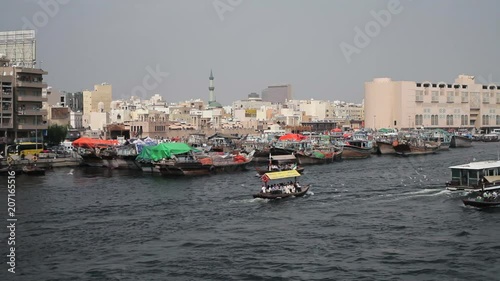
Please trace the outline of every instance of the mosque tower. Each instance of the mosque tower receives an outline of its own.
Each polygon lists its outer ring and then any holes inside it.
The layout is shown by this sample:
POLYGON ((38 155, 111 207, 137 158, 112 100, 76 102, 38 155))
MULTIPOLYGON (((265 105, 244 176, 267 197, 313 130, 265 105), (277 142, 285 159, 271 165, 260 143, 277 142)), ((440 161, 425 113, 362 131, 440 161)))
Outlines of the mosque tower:
POLYGON ((212 70, 211 70, 209 78, 209 104, 214 102, 216 101, 215 97, 214 88, 215 90, 214 83, 214 79, 212 70))
POLYGON ((222 106, 220 103, 216 102, 216 99, 214 91, 215 87, 214 86, 214 78, 212 70, 210 71, 209 82, 209 96, 208 107, 211 108, 222 108, 222 106))

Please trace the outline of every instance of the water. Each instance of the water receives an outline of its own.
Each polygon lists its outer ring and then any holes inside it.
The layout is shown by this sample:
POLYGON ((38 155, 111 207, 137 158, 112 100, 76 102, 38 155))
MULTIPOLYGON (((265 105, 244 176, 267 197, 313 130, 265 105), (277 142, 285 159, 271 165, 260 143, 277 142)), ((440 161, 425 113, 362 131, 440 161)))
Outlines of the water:
MULTIPOLYGON (((444 183, 451 178, 448 166, 475 160, 497 159, 497 143, 475 143, 471 149, 456 149, 438 154, 415 157, 375 156, 369 159, 348 161, 322 166, 307 166, 301 184, 312 183, 311 192, 304 197, 271 202, 252 198, 251 194, 260 189, 260 183, 254 172, 185 179, 170 179, 135 172, 94 168, 60 169, 55 169, 43 177, 17 176, 17 263, 15 275, 8 273, 6 263, 1 266, 0 280, 469 280, 500 280, 500 208, 480 210, 463 206, 460 194, 444 191, 444 183)), ((4 258, 7 252, 6 231, 2 231, 1 250, 4 258)), ((6 189, 1 189, 1 200, 6 203, 6 189)))

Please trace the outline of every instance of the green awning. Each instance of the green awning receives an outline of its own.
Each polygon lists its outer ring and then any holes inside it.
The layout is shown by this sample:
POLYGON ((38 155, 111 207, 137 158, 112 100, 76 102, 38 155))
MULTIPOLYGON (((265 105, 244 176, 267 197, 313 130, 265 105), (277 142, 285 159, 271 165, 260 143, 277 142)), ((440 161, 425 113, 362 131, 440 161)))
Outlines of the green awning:
POLYGON ((186 153, 192 150, 190 146, 185 143, 161 143, 155 146, 147 146, 143 147, 142 151, 136 158, 136 160, 154 161, 158 161, 165 158, 169 159, 173 155, 181 154, 186 153))

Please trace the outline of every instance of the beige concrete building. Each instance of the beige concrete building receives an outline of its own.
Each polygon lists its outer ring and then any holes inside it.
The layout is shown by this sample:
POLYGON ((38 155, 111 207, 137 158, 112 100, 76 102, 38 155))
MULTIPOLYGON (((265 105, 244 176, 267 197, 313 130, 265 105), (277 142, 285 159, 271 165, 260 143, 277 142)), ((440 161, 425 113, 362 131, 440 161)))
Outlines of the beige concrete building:
POLYGON ((410 81, 393 81, 389 78, 377 78, 370 82, 365 82, 365 128, 412 128, 416 127, 435 128, 474 128, 488 131, 494 128, 500 128, 500 86, 492 84, 488 85, 476 84, 474 76, 460 74, 454 83, 424 81, 420 82, 410 81))
POLYGON ((110 113, 110 106, 112 99, 112 86, 106 83, 102 83, 102 84, 94 86, 94 90, 92 91, 87 90, 83 92, 83 114, 89 114, 92 112, 105 112, 110 113))
POLYGON ((157 137, 167 137, 168 132, 169 120, 168 115, 163 112, 149 110, 147 111, 143 111, 137 115, 137 119, 129 122, 125 122, 130 129, 130 136, 133 138, 140 137, 144 137, 148 136, 152 138, 157 137))
POLYGON ((0 55, 0 136, 3 142, 11 143, 15 140, 30 139, 36 139, 40 142, 43 138, 43 131, 49 127, 45 121, 47 117, 47 110, 42 109, 42 103, 46 102, 46 98, 42 96, 42 89, 47 88, 47 84, 43 82, 43 76, 48 73, 40 69, 32 68, 28 68, 12 66, 6 57, 0 55))

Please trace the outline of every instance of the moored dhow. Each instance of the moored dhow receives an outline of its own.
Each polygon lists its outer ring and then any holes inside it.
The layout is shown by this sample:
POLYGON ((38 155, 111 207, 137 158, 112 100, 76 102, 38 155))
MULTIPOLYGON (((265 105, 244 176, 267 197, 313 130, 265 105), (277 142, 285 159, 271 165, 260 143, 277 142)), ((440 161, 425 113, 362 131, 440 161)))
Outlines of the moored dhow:
POLYGON ((462 148, 471 147, 472 145, 472 137, 457 135, 453 135, 451 139, 450 146, 452 148, 462 148))

